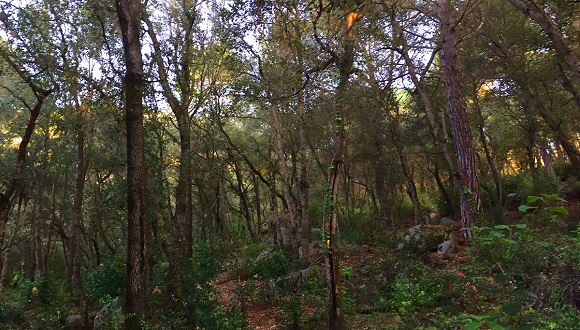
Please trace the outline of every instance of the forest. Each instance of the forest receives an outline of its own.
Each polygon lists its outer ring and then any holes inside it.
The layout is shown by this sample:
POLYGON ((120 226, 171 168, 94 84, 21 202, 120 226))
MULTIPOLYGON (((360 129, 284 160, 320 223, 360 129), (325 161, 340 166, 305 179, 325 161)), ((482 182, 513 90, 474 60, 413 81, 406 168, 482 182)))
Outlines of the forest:
POLYGON ((0 329, 177 329, 239 330, 244 329, 466 329, 577 329, 580 322, 580 0, 0 0, 0 329))

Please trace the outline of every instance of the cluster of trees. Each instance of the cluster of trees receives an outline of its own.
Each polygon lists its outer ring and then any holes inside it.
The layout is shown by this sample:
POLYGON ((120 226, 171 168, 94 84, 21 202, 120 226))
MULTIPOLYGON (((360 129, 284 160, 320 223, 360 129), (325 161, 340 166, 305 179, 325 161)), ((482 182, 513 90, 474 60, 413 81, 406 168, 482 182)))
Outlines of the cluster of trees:
POLYGON ((507 193, 503 178, 511 175, 528 176, 536 182, 555 174, 555 168, 567 164, 580 169, 578 121, 580 117, 579 2, 566 0, 413 1, 409 0, 278 1, 110 0, 87 1, 33 0, 16 2, 0 1, 1 32, 0 121, 0 239, 1 257, 0 294, 12 271, 21 271, 32 277, 43 277, 54 271, 64 273, 89 322, 81 274, 111 259, 127 255, 127 309, 138 321, 146 309, 148 268, 167 262, 168 290, 174 296, 187 295, 187 287, 171 287, 192 255, 195 240, 205 240, 216 246, 222 242, 270 240, 285 247, 306 268, 310 263, 310 227, 323 227, 326 237, 330 328, 340 328, 340 299, 338 226, 363 221, 377 232, 424 221, 425 210, 438 204, 441 213, 459 213, 470 238, 470 227, 481 211, 502 204, 507 193))

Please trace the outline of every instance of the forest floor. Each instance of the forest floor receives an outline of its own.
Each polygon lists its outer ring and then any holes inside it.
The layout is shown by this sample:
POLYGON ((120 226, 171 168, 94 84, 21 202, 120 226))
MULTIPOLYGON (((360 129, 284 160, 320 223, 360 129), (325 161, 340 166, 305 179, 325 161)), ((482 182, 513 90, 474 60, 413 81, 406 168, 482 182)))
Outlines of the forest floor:
MULTIPOLYGON (((456 231, 455 236, 455 252, 450 255, 441 255, 431 252, 418 256, 410 257, 391 247, 352 243, 343 245, 341 249, 341 262, 343 295, 343 305, 348 329, 430 329, 449 309, 460 315, 477 318, 475 312, 496 311, 507 301, 514 298, 504 293, 496 294, 484 286, 499 287, 505 285, 495 278, 498 274, 473 262, 476 255, 466 252, 472 243, 461 238, 461 231, 456 231), (398 281, 412 284, 404 288, 392 286, 398 281), (427 283, 418 278, 412 278, 418 274, 438 284, 427 283), (404 314, 415 315, 413 328, 404 314), (431 288, 440 294, 431 301, 431 288), (393 309, 393 301, 403 307, 393 309), (423 300, 411 295, 426 295, 423 300), (476 278, 478 272, 488 272, 476 278), (411 286, 422 287, 415 291, 411 286), (402 278, 410 275, 410 280, 402 278), (415 264, 410 269, 408 264, 415 264), (453 280, 440 280, 445 278, 453 280)), ((288 329, 288 296, 299 296, 301 321, 318 318, 317 322, 303 323, 301 329, 316 329, 325 319, 325 295, 323 270, 324 266, 322 260, 318 265, 316 284, 318 288, 315 294, 309 289, 292 292, 272 290, 267 290, 268 281, 238 275, 233 271, 226 271, 217 275, 213 282, 220 303, 230 307, 234 304, 243 311, 248 325, 255 330, 288 329), (268 294, 259 299, 249 298, 247 294, 239 293, 251 283, 254 292, 264 289, 268 294)), ((569 212, 566 219, 570 228, 575 227, 580 221, 580 198, 575 198, 563 204, 569 212)), ((530 282, 534 274, 525 271, 518 275, 509 274, 506 266, 502 264, 503 260, 496 263, 504 274, 525 282, 530 282)), ((536 219, 519 219, 513 223, 528 222, 532 228, 536 219)), ((497 314, 500 321, 503 317, 510 322, 515 322, 515 317, 497 314)), ((396 240, 391 233, 384 232, 386 240, 396 240)), ((398 237, 403 236, 406 230, 400 230, 398 237)), ((464 317, 463 324, 471 322, 464 317)))

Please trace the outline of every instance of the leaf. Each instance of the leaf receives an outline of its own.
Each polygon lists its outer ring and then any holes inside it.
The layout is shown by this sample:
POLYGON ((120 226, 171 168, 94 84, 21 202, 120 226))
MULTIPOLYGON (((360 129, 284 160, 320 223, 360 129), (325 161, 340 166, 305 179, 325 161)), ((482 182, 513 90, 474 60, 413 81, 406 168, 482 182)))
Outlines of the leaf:
POLYGON ((495 330, 503 330, 508 329, 503 326, 495 322, 489 322, 486 324, 490 329, 495 330))
POLYGON ((542 199, 542 197, 536 196, 528 196, 527 199, 527 203, 533 203, 537 201, 542 199))
POLYGON ((513 244, 518 243, 514 240, 505 238, 502 238, 501 241, 508 244, 513 244))
POLYGON ((502 233, 497 231, 490 231, 487 236, 487 238, 500 238, 505 237, 505 234, 502 233))
POLYGON ((479 329, 482 325, 482 323, 480 322, 471 322, 466 325, 465 330, 475 330, 479 329))
POLYGON ((494 226, 494 229, 506 229, 509 227, 506 225, 498 225, 494 226))
POLYGON ((467 254, 468 254, 475 249, 473 248, 475 247, 471 246, 467 248, 465 252, 467 254))
POLYGON ((514 315, 518 313, 521 309, 522 305, 520 302, 508 302, 500 307, 500 311, 508 315, 514 315))
POLYGON ((551 212, 563 214, 568 215, 569 213, 569 212, 566 208, 557 206, 553 206, 555 207, 548 207, 548 211, 549 209, 551 212))
POLYGON ((542 247, 547 248, 551 246, 551 243, 543 241, 538 241, 537 244, 542 247))
POLYGON ((519 223, 521 224, 516 224, 513 226, 519 229, 523 229, 527 227, 527 224, 519 223))
POLYGON ((526 212, 530 209, 535 209, 539 208, 535 206, 530 206, 523 204, 518 207, 518 210, 521 212, 526 212))
POLYGON ((553 201, 562 201, 565 199, 563 199, 557 194, 549 194, 551 195, 544 194, 543 196, 547 199, 553 201))

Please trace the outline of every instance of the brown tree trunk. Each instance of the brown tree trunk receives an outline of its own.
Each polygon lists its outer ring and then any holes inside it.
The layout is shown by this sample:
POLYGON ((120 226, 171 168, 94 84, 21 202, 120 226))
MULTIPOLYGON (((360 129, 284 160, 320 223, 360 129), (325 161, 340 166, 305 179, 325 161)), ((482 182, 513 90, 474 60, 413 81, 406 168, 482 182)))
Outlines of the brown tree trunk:
POLYGON ((470 229, 473 224, 473 215, 481 210, 481 198, 480 189, 474 150, 471 133, 468 123, 467 114, 464 101, 460 91, 459 74, 457 63, 457 55, 455 35, 456 24, 451 21, 449 4, 448 0, 439 0, 441 26, 444 38, 441 55, 442 69, 442 75, 446 91, 447 107, 452 129, 455 147, 460 173, 459 173, 462 190, 461 198, 460 211, 464 227, 465 227, 464 236, 471 239, 472 234, 470 229))
POLYGON ((89 325, 87 299, 83 287, 81 270, 82 262, 81 246, 82 238, 82 227, 83 209, 84 189, 88 165, 85 154, 85 144, 84 119, 83 108, 77 105, 77 109, 78 113, 77 117, 81 122, 77 137, 77 146, 78 160, 76 177, 75 182, 75 190, 72 213, 70 242, 69 259, 70 257, 69 265, 71 268, 71 280, 76 301, 81 312, 83 326, 88 329, 89 325))
POLYGON ((475 108, 478 118, 479 123, 478 128, 480 141, 482 145, 485 155, 495 187, 495 192, 494 197, 496 205, 501 205, 501 187, 498 170, 492 156, 491 151, 488 145, 487 138, 485 134, 485 121, 478 103, 477 98, 475 98, 475 108))
MULTIPOLYGON (((391 17, 391 21, 394 30, 400 42, 400 51, 409 71, 409 74, 417 92, 430 125, 435 144, 446 162, 448 169, 451 174, 451 180, 458 191, 460 196, 464 195, 463 183, 458 173, 460 170, 457 164, 456 157, 452 157, 446 138, 446 133, 438 119, 438 115, 429 95, 423 85, 416 72, 414 64, 409 54, 409 46, 406 38, 403 29, 397 21, 395 17, 391 17)), ((443 193, 445 191, 441 181, 438 184, 443 193)), ((454 208, 452 204, 448 203, 450 211, 454 208)), ((470 236, 470 231, 465 232, 470 236)))
POLYGON ((573 99, 577 106, 580 108, 580 94, 572 82, 568 77, 565 69, 561 63, 562 62, 558 62, 557 65, 561 83, 565 90, 569 92, 573 97, 573 99))
POLYGON ((296 220, 296 208, 292 196, 292 177, 286 160, 285 149, 285 143, 282 132, 282 126, 278 109, 278 105, 274 104, 271 107, 271 112, 273 120, 272 126, 274 130, 276 141, 276 153, 282 176, 282 183, 284 198, 286 202, 288 219, 285 219, 284 223, 280 224, 283 230, 288 231, 289 236, 289 242, 282 242, 290 247, 295 257, 298 256, 296 242, 296 234, 295 229, 297 229, 296 220))
POLYGON ((35 128, 43 104, 46 97, 52 94, 53 90, 37 90, 33 89, 37 97, 35 106, 30 111, 29 119, 24 133, 20 142, 16 159, 16 164, 10 181, 4 192, 0 192, 0 238, 4 237, 5 230, 8 220, 9 212, 12 205, 12 199, 14 194, 21 184, 22 176, 26 165, 25 163, 27 155, 28 146, 35 128))
POLYGON ((192 190, 191 153, 191 139, 189 117, 187 111, 176 111, 180 141, 180 158, 178 179, 175 198, 175 208, 174 221, 175 225, 174 238, 174 249, 179 252, 178 261, 181 265, 185 265, 192 256, 193 238, 192 190))
POLYGON ((128 283, 125 309, 129 316, 125 319, 124 330, 141 329, 141 320, 144 314, 146 306, 147 284, 147 256, 145 206, 145 169, 143 115, 143 66, 140 37, 141 11, 141 3, 137 0, 116 0, 117 13, 120 22, 125 59, 126 71, 124 79, 124 89, 127 136, 127 162, 128 210, 127 267, 128 283))
MULTIPOLYGON (((309 187, 307 177, 307 154, 308 142, 306 130, 305 107, 304 96, 301 89, 297 95, 298 131, 299 131, 298 170, 298 196, 300 205, 301 225, 301 244, 302 254, 301 258, 302 268, 310 267, 310 231, 308 205, 309 201, 309 187)), ((294 24, 294 30, 296 41, 295 48, 298 67, 300 68, 304 67, 302 37, 302 30, 300 24, 294 24)), ((301 22, 301 16, 298 1, 295 1, 294 12, 297 22, 301 22)), ((300 76, 302 83, 303 77, 302 72, 300 76)))
POLYGON ((22 205, 23 199, 21 194, 18 199, 18 203, 16 213, 16 217, 14 227, 12 233, 11 233, 5 248, 1 271, 0 274, 0 298, 4 292, 4 288, 7 282, 7 279, 9 275, 10 269, 11 254, 14 242, 16 238, 17 233, 19 232, 21 223, 22 205))
POLYGON ((580 61, 569 45, 568 45, 562 32, 559 31, 550 14, 546 12, 543 8, 531 1, 527 0, 508 0, 512 5, 539 25, 549 38, 558 56, 574 73, 580 81, 580 61))

